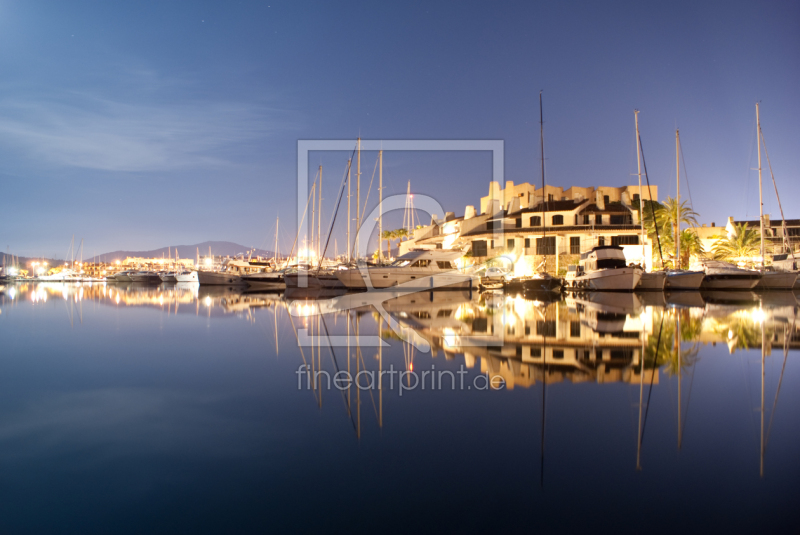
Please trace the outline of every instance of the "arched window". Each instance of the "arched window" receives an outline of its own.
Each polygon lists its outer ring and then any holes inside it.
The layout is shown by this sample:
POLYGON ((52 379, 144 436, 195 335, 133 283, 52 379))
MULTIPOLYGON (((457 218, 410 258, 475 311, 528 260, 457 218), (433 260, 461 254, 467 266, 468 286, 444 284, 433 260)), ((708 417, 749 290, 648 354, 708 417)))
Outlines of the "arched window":
POLYGON ((552 216, 552 225, 563 225, 564 223, 563 215, 556 215, 552 216))

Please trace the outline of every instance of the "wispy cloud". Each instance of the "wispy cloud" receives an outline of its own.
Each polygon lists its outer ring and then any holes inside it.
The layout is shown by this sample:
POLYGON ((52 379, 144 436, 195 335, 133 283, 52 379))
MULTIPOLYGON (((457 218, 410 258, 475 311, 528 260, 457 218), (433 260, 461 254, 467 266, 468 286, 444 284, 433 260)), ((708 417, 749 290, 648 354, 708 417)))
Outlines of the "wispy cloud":
POLYGON ((54 165, 110 171, 164 171, 190 167, 229 164, 241 151, 242 146, 263 140, 272 133, 287 126, 286 113, 260 104, 227 102, 191 101, 182 100, 177 103, 140 103, 108 98, 83 92, 66 91, 41 97, 19 96, 0 99, 0 137, 6 146, 16 146, 32 157, 54 165))

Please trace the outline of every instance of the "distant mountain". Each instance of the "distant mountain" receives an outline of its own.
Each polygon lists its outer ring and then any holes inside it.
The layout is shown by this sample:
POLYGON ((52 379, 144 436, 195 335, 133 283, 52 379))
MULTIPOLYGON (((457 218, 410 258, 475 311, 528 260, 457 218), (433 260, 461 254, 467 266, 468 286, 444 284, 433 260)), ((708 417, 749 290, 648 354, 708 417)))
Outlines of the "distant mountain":
MULTIPOLYGON (((127 257, 136 257, 153 258, 168 257, 170 252, 174 258, 177 250, 178 257, 196 259, 198 249, 201 255, 208 255, 210 249, 212 254, 216 255, 231 256, 242 253, 246 253, 254 248, 227 241, 208 241, 199 244, 170 246, 148 251, 115 251, 99 255, 86 261, 93 262, 97 261, 106 262, 117 260, 123 260, 127 257)), ((270 251, 259 249, 255 249, 252 254, 257 255, 271 257, 274 253, 270 251)))

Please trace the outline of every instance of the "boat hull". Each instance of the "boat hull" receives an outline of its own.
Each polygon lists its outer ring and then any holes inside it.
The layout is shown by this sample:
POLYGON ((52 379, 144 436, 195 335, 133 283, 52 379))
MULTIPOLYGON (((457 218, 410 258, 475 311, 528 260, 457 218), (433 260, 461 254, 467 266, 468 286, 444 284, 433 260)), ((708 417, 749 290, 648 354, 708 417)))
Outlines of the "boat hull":
POLYGON ((162 282, 177 282, 177 278, 176 278, 175 274, 167 273, 169 274, 163 274, 159 275, 160 278, 162 282))
POLYGON ((190 283, 194 283, 199 282, 198 276, 196 271, 192 271, 193 272, 175 274, 176 282, 190 283))
POLYGON ((130 276, 131 281, 137 283, 156 284, 160 284, 161 280, 158 275, 150 274, 135 274, 130 276))
POLYGON ((198 271, 196 272, 199 284, 202 285, 247 285, 239 276, 222 272, 202 271, 198 271))
POLYGON ((115 282, 132 282, 132 278, 128 275, 122 274, 117 274, 114 279, 115 279, 115 282))
POLYGON ((682 290, 697 291, 701 286, 706 275, 704 271, 687 271, 683 272, 676 272, 668 273, 665 288, 671 290, 682 290))
POLYGON ((359 269, 338 270, 335 275, 347 289, 368 289, 365 277, 369 277, 372 289, 383 289, 392 288, 402 285, 404 290, 419 291, 463 289, 475 289, 479 287, 480 281, 478 277, 457 272, 437 272, 408 269, 394 270, 386 268, 366 268, 364 273, 359 269))
POLYGON ((758 272, 753 274, 706 274, 702 284, 702 289, 715 290, 752 290, 758 283, 761 276, 758 272))
POLYGON ((284 275, 285 288, 326 288, 330 289, 345 288, 345 286, 334 274, 322 273, 315 275, 306 273, 304 277, 297 273, 288 273, 284 275))
POLYGON ((257 273, 243 276, 242 279, 250 286, 262 289, 280 289, 287 288, 283 273, 257 273))
POLYGON ((667 274, 662 271, 656 271, 654 272, 646 272, 642 273, 640 280, 636 288, 637 291, 662 291, 664 290, 667 278, 667 274))
POLYGON ((575 277, 573 284, 574 288, 586 289, 596 291, 615 291, 630 292, 635 290, 641 278, 642 270, 637 268, 615 268, 596 271, 575 277))
POLYGON ((798 274, 791 272, 764 272, 758 284, 753 288, 757 290, 791 290, 794 286, 798 278, 798 274))

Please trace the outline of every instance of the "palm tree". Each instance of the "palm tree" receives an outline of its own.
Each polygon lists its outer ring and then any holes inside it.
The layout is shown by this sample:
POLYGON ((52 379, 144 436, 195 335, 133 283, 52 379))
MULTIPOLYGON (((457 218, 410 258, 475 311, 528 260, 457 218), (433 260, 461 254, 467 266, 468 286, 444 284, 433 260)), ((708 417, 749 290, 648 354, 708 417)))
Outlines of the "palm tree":
POLYGON ((391 230, 386 230, 382 232, 381 238, 387 241, 387 258, 391 256, 391 242, 395 237, 396 230, 390 231, 391 230))
MULTIPOLYGON (((644 224, 651 241, 656 241, 656 228, 658 232, 658 237, 663 251, 676 250, 675 238, 679 222, 688 226, 698 226, 697 220, 698 214, 687 205, 687 200, 679 204, 676 199, 669 197, 662 203, 645 200, 644 207, 644 224)), ((688 263, 688 256, 692 254, 704 254, 698 238, 687 236, 688 240, 687 244, 691 244, 694 250, 687 251, 682 250, 681 259, 686 258, 688 263)), ((681 234, 681 243, 684 244, 685 229, 681 234)), ((677 252, 673 252, 671 256, 674 262, 677 252)))
POLYGON ((681 230, 681 237, 680 241, 681 245, 681 260, 680 264, 684 266, 688 266, 690 257, 693 256, 702 257, 706 254, 702 243, 696 232, 687 229, 681 230))
POLYGON ((760 253, 761 240, 759 231, 747 227, 745 223, 734 226, 734 232, 725 237, 719 239, 715 242, 712 251, 715 259, 734 260, 754 257, 760 253))

